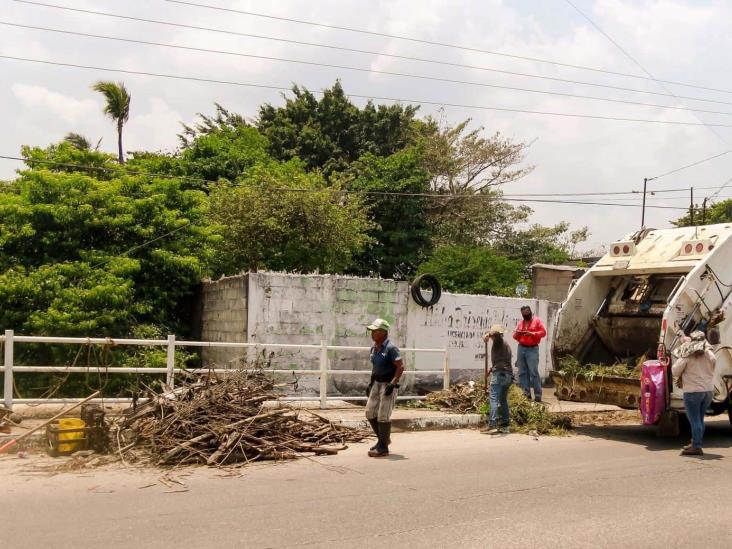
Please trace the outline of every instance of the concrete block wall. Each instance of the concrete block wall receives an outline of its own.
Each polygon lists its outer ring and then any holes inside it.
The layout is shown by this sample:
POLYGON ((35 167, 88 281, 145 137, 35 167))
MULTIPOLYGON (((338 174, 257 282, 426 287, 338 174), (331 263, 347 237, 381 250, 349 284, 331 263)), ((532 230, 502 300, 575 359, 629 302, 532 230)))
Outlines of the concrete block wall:
MULTIPOLYGON (((223 278, 215 281, 205 281, 202 286, 201 329, 201 337, 202 341, 221 342, 247 342, 248 310, 248 274, 223 278)), ((205 364, 223 366, 234 365, 239 357, 245 355, 243 350, 231 349, 203 348, 202 357, 205 364)))
MULTIPOLYGON (((228 278, 204 283, 202 308, 203 322, 202 339, 210 341, 237 341, 318 345, 324 339, 329 345, 370 347, 371 341, 365 327, 376 317, 386 318, 393 326, 389 337, 400 347, 447 348, 453 381, 478 377, 482 373, 484 361, 482 335, 492 323, 503 323, 511 332, 520 318, 520 306, 529 303, 546 324, 549 335, 542 343, 540 368, 543 375, 547 375, 551 362, 549 354, 556 304, 544 300, 505 298, 444 293, 436 307, 422 308, 411 299, 408 283, 399 281, 326 275, 301 275, 264 272, 228 278)), ((272 363, 283 369, 319 369, 319 349, 277 350, 271 357, 272 363)), ((370 370, 368 351, 329 351, 330 369, 370 370)), ((329 394, 361 394, 367 383, 368 376, 329 376, 329 394)), ((406 369, 442 370, 443 360, 439 354, 403 353, 406 369)), ((229 364, 248 354, 240 350, 204 349, 204 363, 229 364)), ((415 387, 413 376, 407 377, 405 391, 438 389, 443 381, 439 374, 428 379, 422 375, 415 387)), ((291 381, 297 380, 296 392, 303 395, 317 395, 318 375, 297 376, 293 375, 291 381)))
MULTIPOLYGON (((350 346, 370 346, 370 339, 365 327, 376 317, 387 318, 392 324, 391 338, 402 345, 406 332, 406 314, 408 287, 405 282, 326 275, 308 275, 265 273, 250 273, 249 279, 248 341, 318 344, 324 339, 329 345, 350 346)), ((319 369, 319 350, 279 350, 272 362, 282 368, 319 369)), ((369 369, 368 352, 350 351, 329 351, 330 369, 369 369)), ((330 376, 329 391, 345 391, 348 386, 354 391, 366 386, 368 377, 330 376)), ((298 387, 306 394, 314 394, 318 385, 318 377, 310 375, 299 378, 298 387)))

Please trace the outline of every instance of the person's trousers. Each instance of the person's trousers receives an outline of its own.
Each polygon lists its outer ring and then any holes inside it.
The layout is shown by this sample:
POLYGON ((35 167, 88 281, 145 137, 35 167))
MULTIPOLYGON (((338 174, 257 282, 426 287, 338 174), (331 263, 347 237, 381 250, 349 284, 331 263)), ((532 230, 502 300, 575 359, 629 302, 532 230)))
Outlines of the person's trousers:
POLYGON ((499 414, 500 412, 500 427, 508 427, 510 418, 509 413, 508 394, 512 381, 512 376, 509 372, 499 371, 493 373, 490 388, 490 408, 488 422, 488 427, 493 428, 498 427, 499 414))
POLYGON ((372 385, 365 411, 365 415, 368 420, 375 419, 380 423, 390 422, 390 418, 396 401, 398 391, 395 387, 391 395, 385 395, 384 392, 389 382, 381 382, 375 381, 372 385))
POLYGON ((704 419, 706 411, 710 405, 712 400, 712 392, 684 392, 683 398, 687 416, 691 427, 692 439, 692 446, 695 448, 702 448, 702 441, 705 428, 704 419))
POLYGON ((534 398, 540 401, 542 394, 542 390, 541 379, 539 373, 539 346, 529 347, 519 345, 518 348, 516 365, 518 370, 520 386, 527 397, 531 399, 531 387, 534 391, 534 398))

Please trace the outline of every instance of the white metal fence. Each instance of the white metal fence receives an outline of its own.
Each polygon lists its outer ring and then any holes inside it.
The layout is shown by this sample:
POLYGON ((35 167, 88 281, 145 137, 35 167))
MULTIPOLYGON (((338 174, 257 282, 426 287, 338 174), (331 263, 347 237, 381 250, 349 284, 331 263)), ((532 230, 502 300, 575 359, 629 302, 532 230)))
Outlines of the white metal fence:
MULTIPOLYGON (((277 374, 292 374, 320 376, 318 398, 321 408, 326 408, 328 400, 365 400, 365 396, 327 396, 328 376, 370 376, 370 370, 329 370, 328 351, 369 351, 370 347, 328 345, 324 339, 319 345, 268 343, 206 342, 179 340, 173 335, 161 340, 29 336, 15 335, 13 330, 5 330, 4 336, 0 336, 0 342, 4 342, 4 362, 0 370, 4 375, 3 401, 6 408, 12 409, 13 404, 46 403, 50 404, 72 402, 79 399, 49 398, 13 398, 13 379, 16 374, 38 372, 57 373, 154 374, 166 374, 166 384, 174 388, 176 371, 175 360, 177 347, 201 348, 205 347, 238 348, 306 349, 319 351, 319 369, 280 369, 270 368, 265 371, 277 374), (93 345, 163 347, 167 349, 166 368, 79 366, 24 366, 14 364, 14 343, 59 344, 82 344, 93 345)), ((404 376, 433 375, 442 375, 444 389, 450 388, 450 368, 446 349, 414 348, 402 348, 402 352, 429 353, 439 353, 443 355, 443 370, 404 370, 404 376)), ((213 372, 219 374, 229 373, 235 368, 202 368, 184 371, 191 373, 204 373, 213 372)), ((128 398, 103 398, 103 402, 130 402, 128 398)), ((280 400, 316 400, 312 397, 298 397, 288 396, 280 400)), ((424 398, 418 396, 398 396, 399 400, 424 398)))

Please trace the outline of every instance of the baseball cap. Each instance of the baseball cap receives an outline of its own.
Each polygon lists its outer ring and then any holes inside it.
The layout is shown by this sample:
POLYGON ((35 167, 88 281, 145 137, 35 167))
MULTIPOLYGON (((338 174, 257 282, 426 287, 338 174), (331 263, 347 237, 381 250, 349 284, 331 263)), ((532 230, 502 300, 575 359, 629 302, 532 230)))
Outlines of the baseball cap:
POLYGON ((377 330, 381 330, 388 331, 391 325, 385 320, 380 318, 376 318, 368 327, 367 325, 367 330, 372 331, 377 330))

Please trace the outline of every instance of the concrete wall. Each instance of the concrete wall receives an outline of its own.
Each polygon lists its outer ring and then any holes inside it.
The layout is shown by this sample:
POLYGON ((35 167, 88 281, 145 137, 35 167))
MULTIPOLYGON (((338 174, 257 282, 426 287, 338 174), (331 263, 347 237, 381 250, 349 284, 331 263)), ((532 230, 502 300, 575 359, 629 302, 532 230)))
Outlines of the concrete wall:
MULTIPOLYGON (((483 371, 485 360, 485 346, 482 336, 492 324, 501 324, 507 327, 506 339, 516 356, 517 344, 511 337, 511 333, 521 319, 520 307, 527 304, 542 319, 547 327, 548 336, 540 343, 540 373, 546 378, 551 365, 550 352, 550 343, 553 332, 554 318, 559 304, 539 300, 507 298, 487 296, 443 293, 439 303, 432 308, 422 308, 410 300, 408 308, 408 331, 407 346, 419 348, 430 347, 447 347, 452 382, 474 378, 483 371)), ((440 367, 439 359, 433 355, 418 353, 413 359, 416 369, 432 370, 440 367)))
POLYGON ((536 299, 551 301, 561 303, 566 299, 572 281, 583 273, 585 269, 574 267, 546 265, 541 265, 537 264, 532 266, 532 296, 536 299))
MULTIPOLYGON (((541 344, 541 372, 546 375, 550 362, 549 345, 557 305, 546 301, 444 293, 435 308, 421 308, 410 298, 408 283, 388 280, 332 276, 267 273, 251 273, 247 276, 233 277, 203 284, 203 340, 319 344, 322 339, 332 345, 370 346, 370 338, 364 327, 376 317, 386 318, 392 325, 390 337, 399 347, 447 348, 453 381, 477 377, 482 373, 484 361, 482 335, 492 323, 502 323, 511 331, 520 318, 520 305, 529 304, 544 321, 550 334, 541 344), (232 312, 227 315, 227 304, 231 304, 232 312), (242 319, 242 306, 246 312, 242 319)), ((269 357, 280 368, 318 368, 319 350, 282 350, 269 357)), ((332 369, 370 369, 368 353, 355 351, 331 351, 329 357, 332 369)), ((361 392, 366 385, 368 377, 330 376, 328 392, 350 394, 361 392)), ((441 370, 443 365, 441 355, 409 352, 404 354, 406 369, 441 370)), ((239 350, 215 350, 205 349, 204 362, 228 363, 247 355, 239 350)), ((441 375, 421 377, 415 387, 414 376, 407 376, 406 391, 434 389, 442 385, 441 375)), ((297 391, 303 394, 316 394, 318 384, 318 376, 292 376, 291 381, 297 379, 297 391)))
MULTIPOLYGON (((248 310, 248 275, 241 275, 221 279, 216 281, 206 281, 202 284, 201 299, 201 340, 215 342, 247 342, 248 310)), ((204 348, 202 352, 203 362, 209 365, 214 364, 224 366, 233 362, 242 354, 240 350, 209 348, 204 348)))

